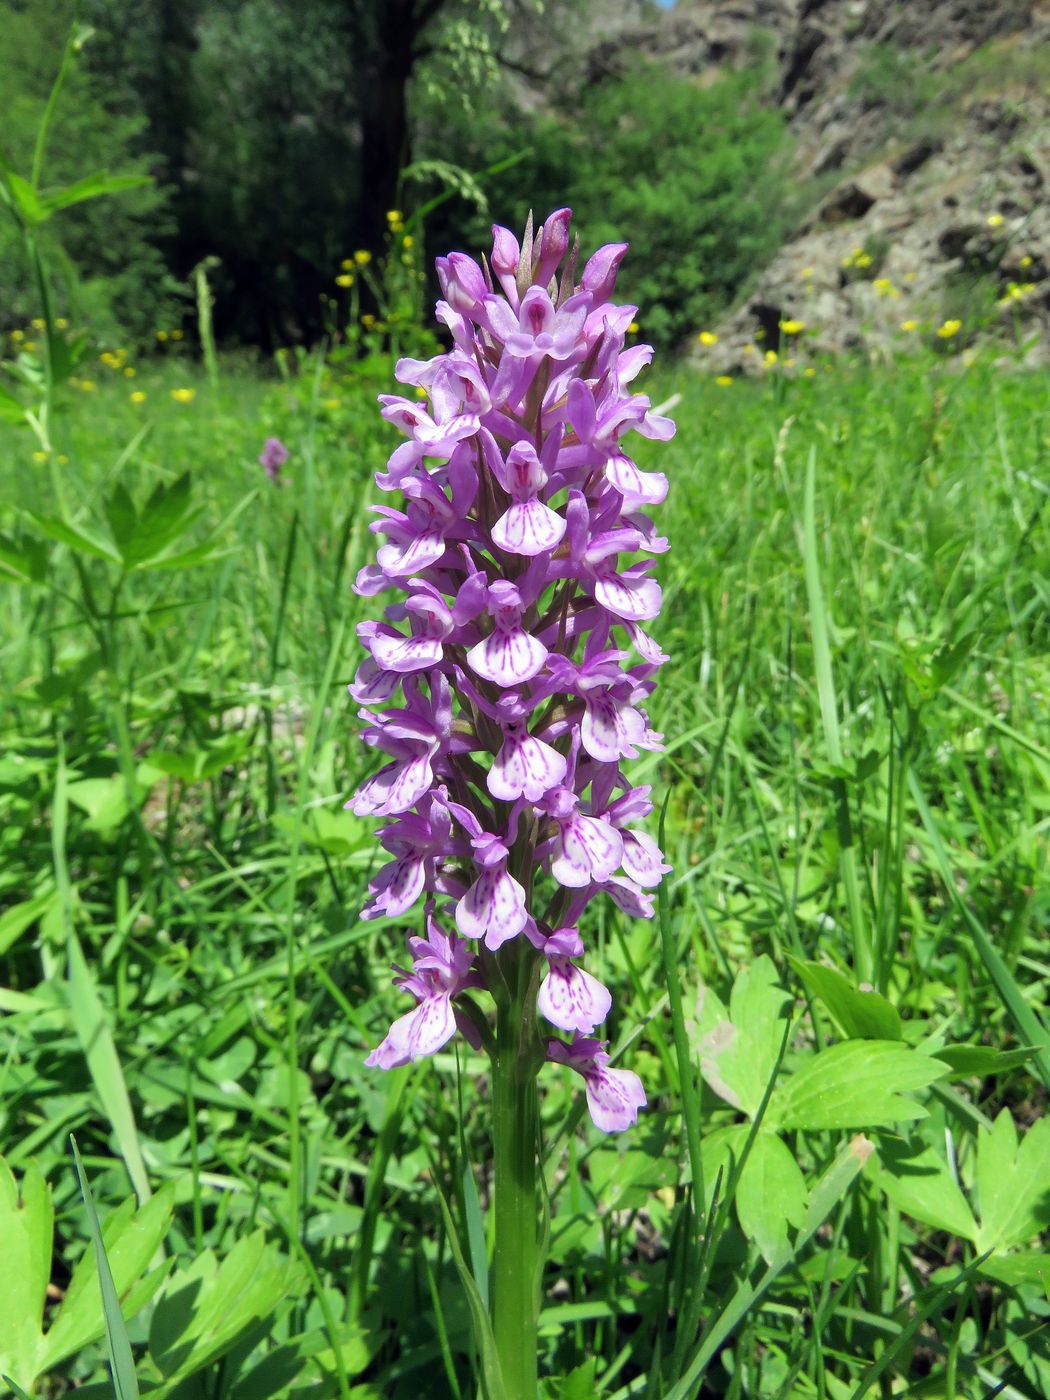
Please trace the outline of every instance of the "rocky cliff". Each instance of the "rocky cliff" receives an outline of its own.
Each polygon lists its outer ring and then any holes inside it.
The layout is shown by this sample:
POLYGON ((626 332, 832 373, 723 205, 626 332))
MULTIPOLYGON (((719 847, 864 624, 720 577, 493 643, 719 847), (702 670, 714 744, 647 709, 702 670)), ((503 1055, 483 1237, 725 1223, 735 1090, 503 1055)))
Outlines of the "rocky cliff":
POLYGON ((1016 0, 683 0, 668 11, 635 9, 590 49, 587 61, 593 79, 615 68, 622 54, 642 49, 702 83, 726 66, 748 63, 762 50, 776 67, 775 95, 795 137, 795 175, 806 209, 785 245, 719 327, 717 344, 697 351, 719 373, 762 364, 770 350, 789 360, 803 343, 807 356, 857 347, 878 351, 913 336, 954 350, 993 331, 1029 361, 1047 362, 1050 352, 1050 4, 1016 0))

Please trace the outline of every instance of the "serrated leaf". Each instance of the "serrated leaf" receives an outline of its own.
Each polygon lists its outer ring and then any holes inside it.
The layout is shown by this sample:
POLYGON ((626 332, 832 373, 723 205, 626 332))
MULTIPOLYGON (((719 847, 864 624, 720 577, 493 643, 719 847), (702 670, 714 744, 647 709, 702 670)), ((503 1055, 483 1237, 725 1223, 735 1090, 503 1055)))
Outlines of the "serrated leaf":
POLYGON ((112 544, 105 540, 88 532, 82 528, 55 517, 44 516, 30 510, 26 512, 41 532, 47 537, 69 546, 77 551, 118 564, 122 563, 120 555, 112 544))
POLYGON ((5 1160, 0 1157, 0 1374, 5 1374, 27 1391, 32 1390, 38 1371, 36 1363, 47 1284, 49 1280, 52 1247, 53 1215, 50 1193, 36 1164, 31 1162, 24 1172, 20 1188, 5 1160))
POLYGON ((151 185, 153 181, 151 176, 140 174, 113 175, 101 169, 59 190, 41 195, 38 200, 44 219, 61 210, 89 200, 151 185))
POLYGON ((138 515, 133 500, 123 483, 118 482, 105 504, 105 512, 108 524, 118 549, 122 552, 133 536, 138 519, 138 515))
POLYGON ((699 1054, 701 1073, 712 1089, 724 1100, 752 1117, 757 1112, 776 1064, 784 1034, 788 996, 778 984, 776 968, 769 957, 763 954, 738 974, 731 991, 729 1013, 711 988, 702 987, 698 998, 695 1022, 688 1026, 695 1051, 699 1054))
POLYGON ((949 1073, 946 1064, 893 1041, 853 1040, 838 1043, 808 1058, 800 1068, 777 1086, 767 1113, 768 1126, 792 1129, 855 1129, 884 1126, 925 1117, 927 1110, 910 1095, 949 1073))
POLYGON ((823 1002, 842 1034, 848 1038, 897 1041, 903 1038, 902 1022, 898 1012, 887 999, 874 990, 862 991, 838 970, 817 962, 805 962, 792 958, 791 962, 811 992, 823 1002))
POLYGON ((899 1209, 917 1221, 957 1237, 974 1240, 977 1233, 977 1225, 964 1197, 949 1170, 947 1163, 933 1148, 919 1144, 887 1141, 881 1144, 877 1180, 884 1193, 899 1209))
POLYGON ((978 1133, 976 1186, 981 1223, 976 1242, 979 1253, 1024 1243, 1050 1225, 1050 1119, 1040 1119, 1029 1128, 1019 1143, 1015 1126, 1008 1110, 1003 1108, 990 1130, 981 1127, 978 1133))
POLYGON ((806 1222, 807 1190, 803 1175, 794 1157, 784 1142, 776 1134, 760 1129, 756 1135, 737 1187, 735 1202, 738 1219, 745 1234, 756 1243, 764 1258, 771 1263, 789 1254, 788 1225, 798 1229, 806 1222))
POLYGON ((200 510, 192 508, 190 472, 184 472, 172 485, 158 484, 150 495, 122 552, 130 568, 146 567, 170 548, 200 514, 200 510))

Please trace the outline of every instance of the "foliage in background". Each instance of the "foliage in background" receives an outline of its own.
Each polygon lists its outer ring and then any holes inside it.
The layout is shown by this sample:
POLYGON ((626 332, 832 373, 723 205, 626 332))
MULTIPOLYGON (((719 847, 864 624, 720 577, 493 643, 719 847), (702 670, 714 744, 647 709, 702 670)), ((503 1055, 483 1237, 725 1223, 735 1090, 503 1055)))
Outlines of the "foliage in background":
MULTIPOLYGON (((56 277, 56 313, 110 341, 151 339, 153 328, 170 316, 172 294, 161 244, 174 233, 167 190, 149 182, 110 201, 85 203, 65 213, 40 234, 56 277)), ((148 148, 144 116, 121 110, 107 81, 89 68, 91 38, 87 39, 84 59, 73 66, 53 119, 43 163, 44 188, 69 184, 91 171, 108 168, 149 177, 155 165, 148 148)), ((4 113, 2 146, 7 163, 28 174, 39 125, 69 32, 70 6, 61 0, 35 0, 29 8, 0 0, 0 25, 7 53, 19 61, 0 64, 0 108, 4 113)), ((6 224, 0 227, 0 312, 5 328, 36 315, 40 307, 22 242, 6 224)))
MULTIPOLYGON (((725 307, 777 249, 795 208, 789 176, 790 149, 783 117, 768 101, 769 70, 756 66, 703 85, 641 60, 626 73, 568 94, 556 115, 537 115, 525 121, 512 109, 479 124, 475 135, 465 129, 458 139, 473 144, 475 168, 484 152, 526 150, 525 158, 505 174, 481 180, 492 206, 511 227, 522 223, 529 210, 570 204, 587 247, 618 239, 628 229, 632 250, 621 279, 622 296, 638 304, 644 338, 660 346, 677 346, 725 307)), ((474 241, 482 241, 481 229, 473 228, 474 241)))

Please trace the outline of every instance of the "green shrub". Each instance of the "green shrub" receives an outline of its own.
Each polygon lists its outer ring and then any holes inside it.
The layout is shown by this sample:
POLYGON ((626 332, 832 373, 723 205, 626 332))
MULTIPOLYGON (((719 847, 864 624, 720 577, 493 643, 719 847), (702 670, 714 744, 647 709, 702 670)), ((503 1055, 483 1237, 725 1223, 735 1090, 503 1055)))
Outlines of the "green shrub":
POLYGON ((621 298, 638 302, 643 337, 661 346, 677 344, 727 305, 777 248, 791 218, 787 136, 780 112, 764 103, 767 69, 755 68, 729 74, 708 85, 677 76, 650 62, 639 62, 625 75, 590 87, 558 113, 534 118, 524 131, 518 113, 505 119, 493 135, 493 121, 480 123, 487 141, 463 162, 476 165, 525 148, 524 159, 509 170, 484 182, 495 219, 517 229, 532 206, 538 218, 556 206, 571 204, 585 247, 628 238, 632 249, 617 286, 621 298))

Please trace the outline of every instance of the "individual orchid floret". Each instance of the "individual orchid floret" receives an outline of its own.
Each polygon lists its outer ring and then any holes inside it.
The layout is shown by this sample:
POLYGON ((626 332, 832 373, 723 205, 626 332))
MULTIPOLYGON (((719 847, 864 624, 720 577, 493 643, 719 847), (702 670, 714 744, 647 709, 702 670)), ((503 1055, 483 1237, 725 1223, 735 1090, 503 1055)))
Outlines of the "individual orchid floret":
POLYGON ((451 1002, 456 995, 469 988, 484 986, 480 975, 473 970, 474 957, 469 948, 453 935, 446 935, 433 918, 428 917, 428 938, 409 938, 409 945, 413 954, 412 969, 397 979, 397 986, 415 996, 418 1004, 415 1009, 395 1021, 383 1041, 370 1053, 365 1062, 369 1066, 391 1069, 435 1053, 452 1037, 457 1027, 457 1016, 451 1002))
POLYGON ((465 937, 483 940, 490 951, 496 951, 503 943, 521 933, 527 922, 525 889, 508 871, 509 848, 500 838, 483 829, 475 814, 461 804, 450 802, 449 809, 468 833, 475 863, 480 873, 456 907, 457 928, 465 937))
POLYGON ((549 651, 536 637, 525 631, 521 621, 523 606, 519 589, 508 580, 498 580, 488 590, 488 610, 495 624, 492 632, 466 654, 468 663, 477 674, 502 687, 510 687, 531 679, 543 667, 549 651))
POLYGON ((602 819, 584 815, 578 809, 579 797, 567 787, 557 787, 547 794, 539 806, 555 823, 558 831, 551 844, 551 873, 562 887, 577 888, 607 880, 620 866, 623 856, 623 838, 618 830, 602 819))
POLYGON ((540 1013, 554 1025, 564 1030, 589 1033, 608 1016, 612 1002, 610 993, 597 979, 570 960, 583 955, 583 943, 576 928, 559 928, 546 940, 543 951, 548 960, 549 969, 539 988, 537 1003, 540 1013))
POLYGON ((565 1065, 581 1074, 585 1082, 588 1107, 592 1120, 599 1129, 607 1133, 624 1131, 636 1123, 638 1110, 648 1102, 639 1077, 630 1070, 608 1068, 609 1056, 602 1041, 577 1035, 569 1046, 556 1038, 548 1042, 548 1060, 565 1065))
MULTIPOLYGON (((512 446, 505 463, 496 468, 500 483, 510 495, 512 503, 490 530, 493 541, 507 552, 528 557, 533 557, 556 548, 566 532, 566 519, 538 498, 550 478, 533 446, 525 441, 512 446)), ((555 461, 559 436, 551 436, 544 457, 551 462, 555 461)))

